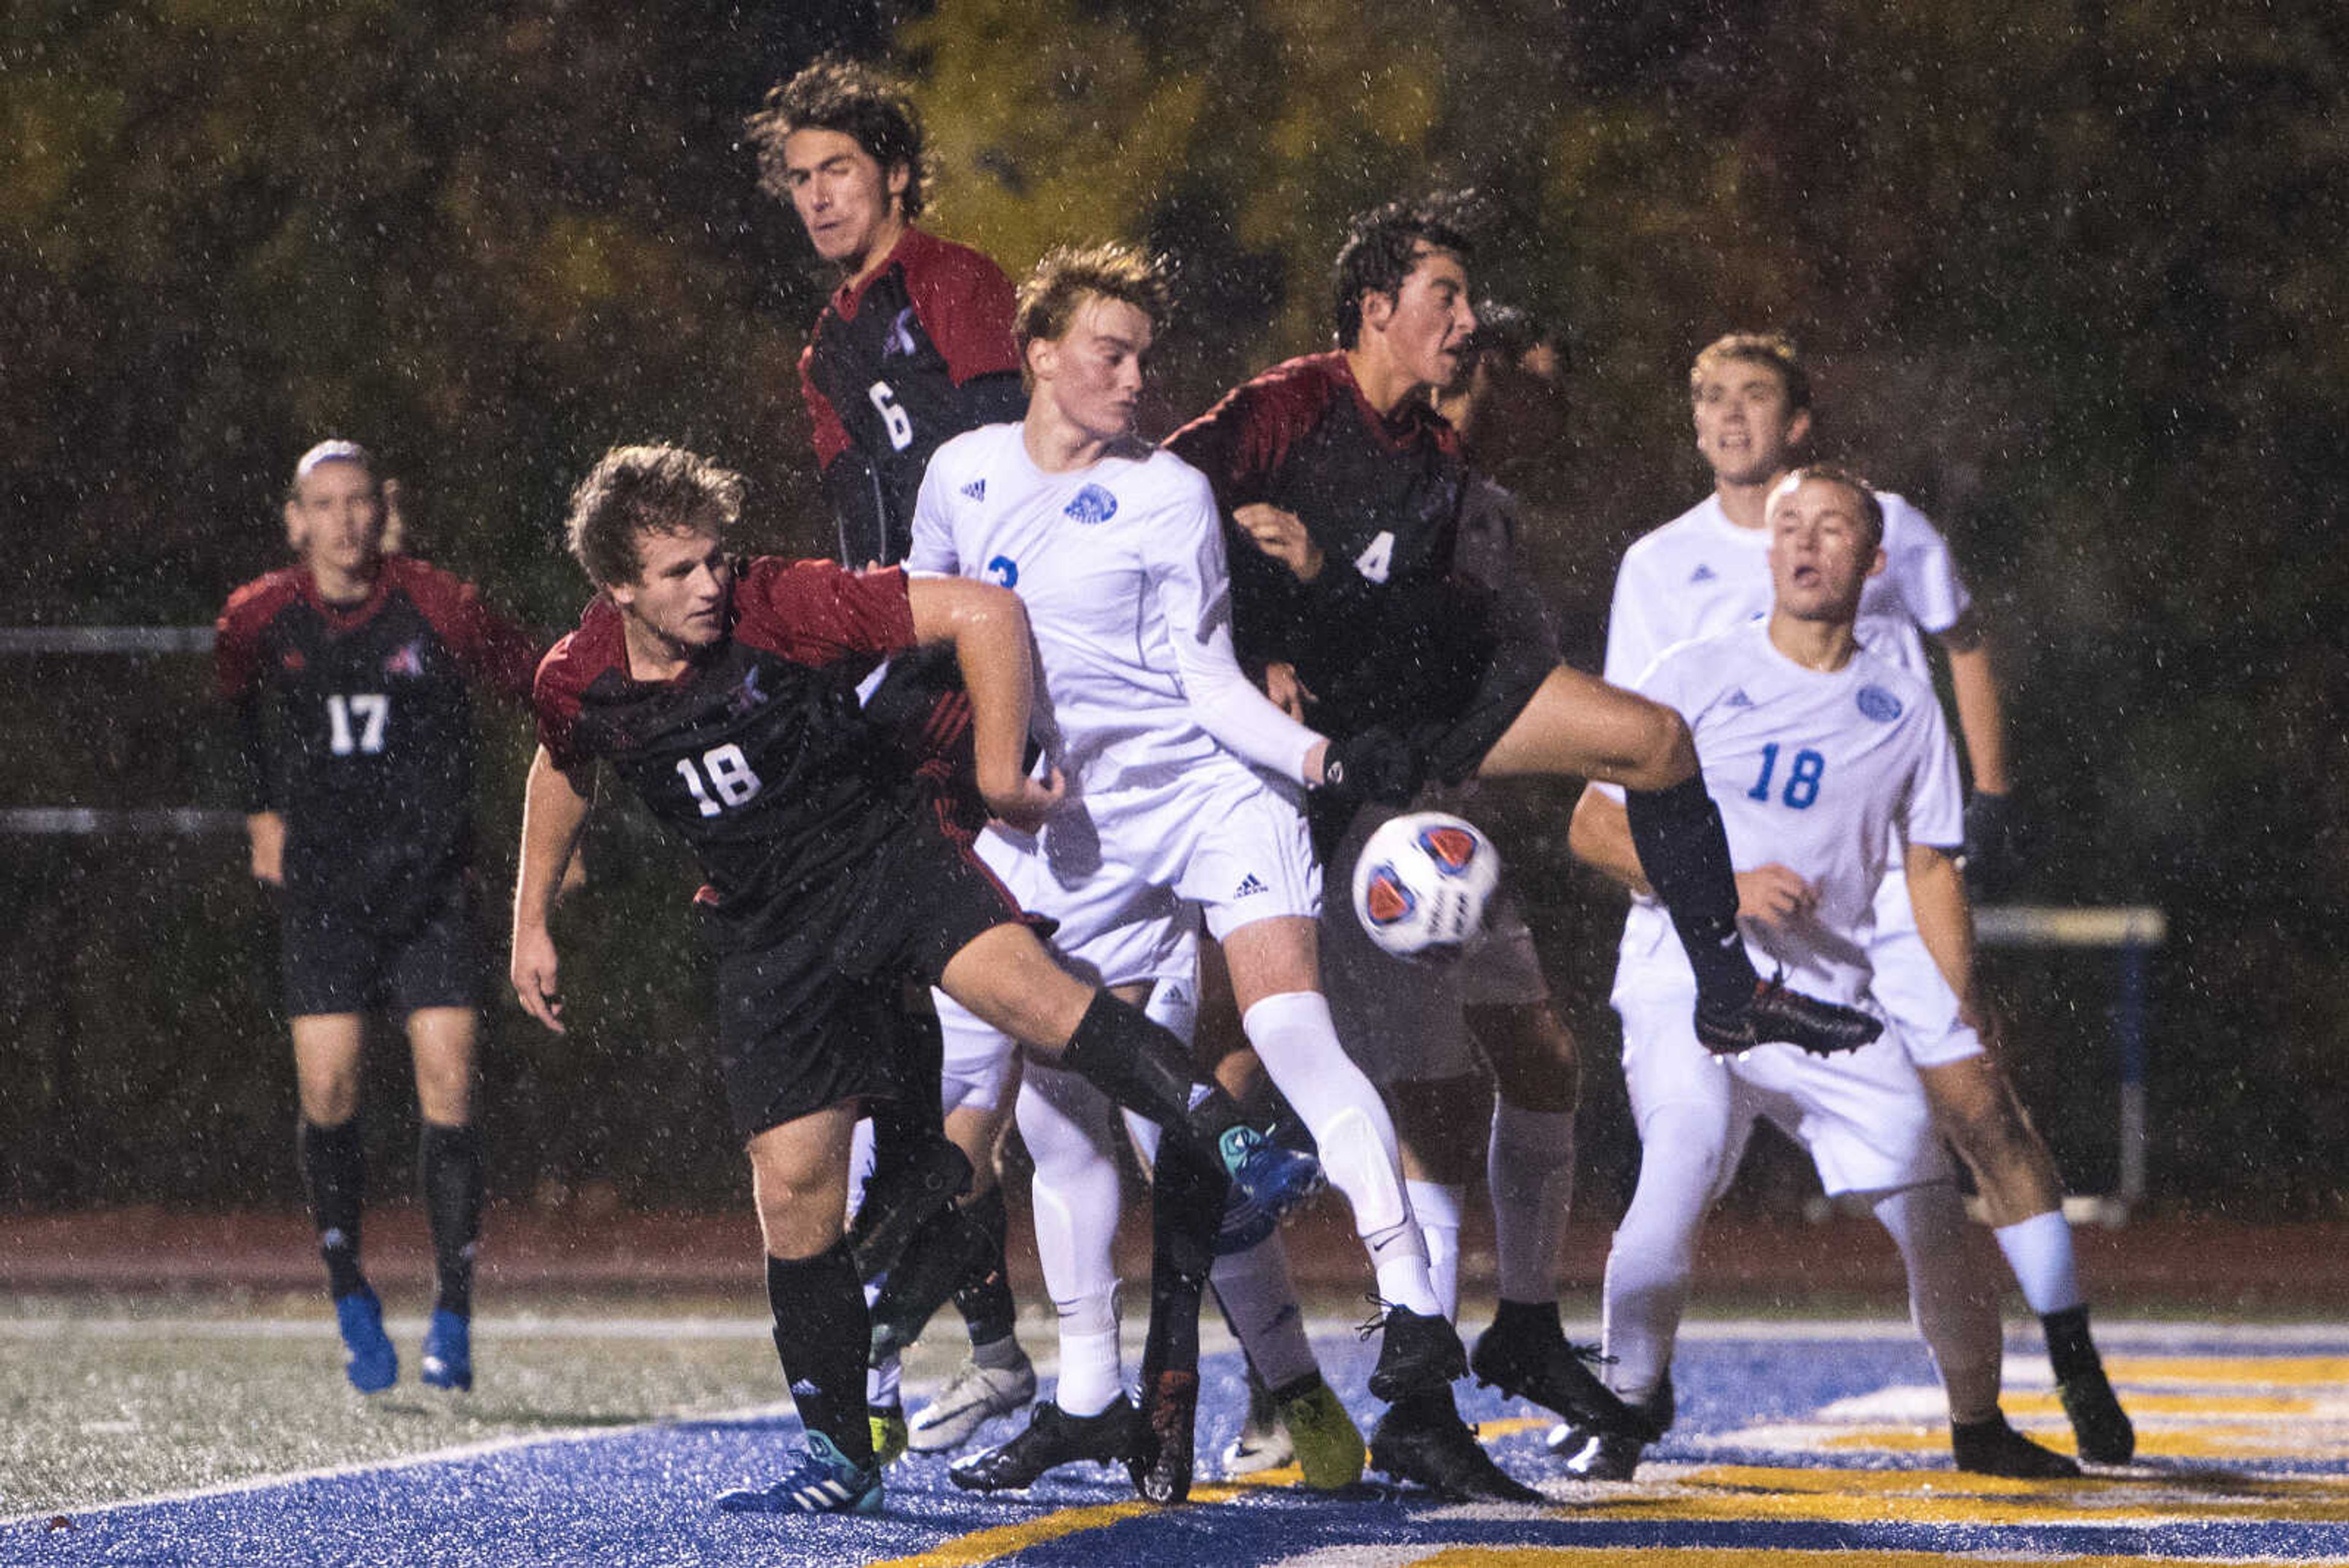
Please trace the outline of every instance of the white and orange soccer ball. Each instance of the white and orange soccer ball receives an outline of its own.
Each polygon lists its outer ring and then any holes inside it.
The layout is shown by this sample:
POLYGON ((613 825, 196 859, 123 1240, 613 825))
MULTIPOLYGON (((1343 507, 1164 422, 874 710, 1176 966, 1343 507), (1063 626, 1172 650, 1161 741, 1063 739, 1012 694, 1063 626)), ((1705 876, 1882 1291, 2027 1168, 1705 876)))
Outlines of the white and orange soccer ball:
POLYGON ((1380 948, 1399 958, 1439 961, 1453 956, 1483 929, 1486 909, 1501 880, 1500 857, 1487 837, 1471 823, 1445 813, 1423 812, 1397 816, 1371 833, 1356 865, 1352 881, 1353 908, 1364 929, 1380 948))

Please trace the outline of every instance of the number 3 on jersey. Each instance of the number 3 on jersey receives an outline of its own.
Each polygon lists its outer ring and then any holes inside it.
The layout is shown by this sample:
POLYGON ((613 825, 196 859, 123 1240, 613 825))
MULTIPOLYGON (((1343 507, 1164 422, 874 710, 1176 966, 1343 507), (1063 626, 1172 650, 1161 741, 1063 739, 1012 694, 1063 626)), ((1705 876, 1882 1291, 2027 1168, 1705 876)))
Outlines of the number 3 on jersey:
POLYGON ((894 451, 903 452, 910 446, 914 438, 913 423, 907 411, 896 402, 894 391, 885 381, 875 381, 868 389, 868 398, 881 416, 894 451))
POLYGON ((680 758, 675 766, 695 801, 701 816, 717 816, 728 806, 740 806, 757 796, 762 783, 750 767, 740 746, 730 742, 704 753, 698 767, 694 758, 680 758))
MULTIPOLYGON (((1780 797, 1783 804, 1794 809, 1806 809, 1816 801, 1826 763, 1823 753, 1806 748, 1795 752, 1780 797)), ((1781 748, 1779 742, 1772 742, 1763 745, 1761 774, 1752 788, 1745 792, 1748 798, 1765 803, 1770 797, 1771 784, 1781 748)))

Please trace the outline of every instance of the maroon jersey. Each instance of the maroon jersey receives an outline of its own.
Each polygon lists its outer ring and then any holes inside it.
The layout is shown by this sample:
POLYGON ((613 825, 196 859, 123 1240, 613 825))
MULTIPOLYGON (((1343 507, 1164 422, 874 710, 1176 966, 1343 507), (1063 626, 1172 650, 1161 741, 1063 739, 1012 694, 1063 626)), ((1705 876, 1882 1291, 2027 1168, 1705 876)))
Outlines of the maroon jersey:
POLYGON ((1226 521, 1237 647, 1249 665, 1288 661, 1319 699, 1315 726, 1342 738, 1375 722, 1413 730, 1447 717, 1470 701, 1493 651, 1482 594, 1453 573, 1455 546, 1467 476, 1452 428, 1426 402, 1413 397, 1382 418, 1362 395, 1341 351, 1288 360, 1241 386, 1164 443, 1208 476, 1226 521), (1266 503, 1298 515, 1325 556, 1325 568, 1309 585, 1259 550, 1229 523, 1238 506, 1266 503))
POLYGON ((911 520, 921 478, 938 445, 967 430, 1020 418, 1025 406, 1013 330, 1014 292, 1002 272, 981 253, 908 227, 880 268, 858 285, 840 287, 819 316, 799 365, 827 496, 841 522, 840 559, 849 567, 900 562, 910 545, 911 520))
POLYGON ((740 942, 761 940, 789 926, 795 897, 843 872, 907 825, 919 792, 901 753, 887 745, 858 705, 855 684, 885 657, 914 645, 912 613, 902 572, 851 573, 832 563, 762 557, 744 565, 733 586, 730 634, 672 681, 644 681, 629 675, 621 611, 599 597, 539 668, 534 694, 541 740, 554 763, 569 774, 604 757, 656 817, 692 845, 715 893, 717 912, 740 942))
POLYGON ((472 586, 416 559, 392 556, 383 560, 367 599, 346 607, 325 602, 306 567, 282 568, 235 590, 215 627, 218 691, 241 709, 245 810, 278 810, 286 821, 285 885, 296 901, 333 908, 388 929, 406 922, 469 865, 474 740, 469 680, 526 701, 539 641, 483 606, 472 586))

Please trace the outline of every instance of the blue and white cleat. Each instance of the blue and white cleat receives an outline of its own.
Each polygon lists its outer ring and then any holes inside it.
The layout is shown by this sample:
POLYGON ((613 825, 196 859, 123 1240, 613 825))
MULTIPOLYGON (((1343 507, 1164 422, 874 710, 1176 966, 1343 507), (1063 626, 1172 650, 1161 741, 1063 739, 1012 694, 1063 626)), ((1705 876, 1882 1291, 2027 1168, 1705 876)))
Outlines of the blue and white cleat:
POLYGON ((799 1465, 765 1489, 729 1490, 717 1498, 716 1508, 724 1512, 802 1514, 828 1513, 874 1514, 881 1511, 884 1489, 880 1465, 861 1465, 848 1459, 821 1432, 807 1433, 807 1449, 799 1465))
POLYGON ((339 1330, 347 1353, 346 1374, 351 1383, 361 1394, 374 1394, 389 1387, 398 1380, 398 1356, 384 1329, 379 1300, 370 1286, 364 1286, 334 1301, 339 1330))
POLYGON ((432 1314, 421 1353, 420 1379, 428 1386, 456 1391, 471 1391, 473 1378, 470 1355, 470 1319, 448 1310, 437 1309, 432 1314))
POLYGON ((1216 1243, 1217 1254, 1227 1255, 1245 1251, 1264 1240, 1287 1216, 1322 1190, 1327 1179, 1317 1158, 1284 1147, 1258 1129, 1241 1126, 1229 1128, 1220 1138, 1218 1150, 1232 1184, 1216 1243))

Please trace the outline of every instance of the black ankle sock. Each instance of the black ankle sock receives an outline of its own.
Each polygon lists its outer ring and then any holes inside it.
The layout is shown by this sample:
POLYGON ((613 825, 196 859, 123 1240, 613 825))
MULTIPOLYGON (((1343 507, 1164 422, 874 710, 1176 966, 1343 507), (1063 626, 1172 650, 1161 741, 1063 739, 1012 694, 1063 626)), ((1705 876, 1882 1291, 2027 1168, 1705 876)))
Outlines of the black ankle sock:
POLYGON ((1556 1302, 1522 1302, 1501 1298, 1496 1301, 1493 1328, 1496 1330, 1514 1330, 1540 1333, 1562 1333, 1558 1310, 1556 1302))
POLYGON ((1699 774, 1659 792, 1627 791, 1625 804, 1635 847, 1646 877, 1668 912, 1694 970, 1701 997, 1744 999, 1758 980, 1738 936, 1734 875, 1722 819, 1699 774))
POLYGON ((1009 1286, 1005 1254, 1009 1216, 1000 1187, 995 1187, 973 1201, 964 1212, 965 1220, 984 1233, 989 1243, 955 1293, 954 1301, 967 1324, 973 1345, 989 1344, 1013 1334, 1016 1323, 1016 1303, 1009 1286))
POLYGON ((1457 1420, 1457 1408, 1449 1384, 1407 1392, 1390 1405, 1390 1414, 1423 1422, 1457 1420))
POLYGON ((478 1133, 471 1126, 450 1127, 426 1121, 422 1126, 419 1140, 419 1177, 434 1251, 437 1279, 436 1309, 471 1317, 474 1262, 483 1200, 483 1159, 478 1133))
POLYGON ((2087 1306, 2084 1304, 2041 1316, 2048 1350, 2052 1370, 2058 1382, 2100 1369, 2101 1362, 2089 1331, 2087 1306))
POLYGON ((366 1282, 360 1267, 360 1224, 365 1186, 365 1161, 359 1127, 355 1117, 331 1128, 303 1120, 297 1125, 297 1151, 323 1259, 328 1271, 330 1293, 336 1300, 365 1288, 366 1282))
POLYGON ((775 1324, 773 1338, 781 1366, 805 1428, 824 1435, 847 1459, 869 1465, 873 1457, 864 1392, 870 1324, 862 1287, 843 1241, 813 1257, 793 1261, 766 1258, 767 1290, 775 1324))

